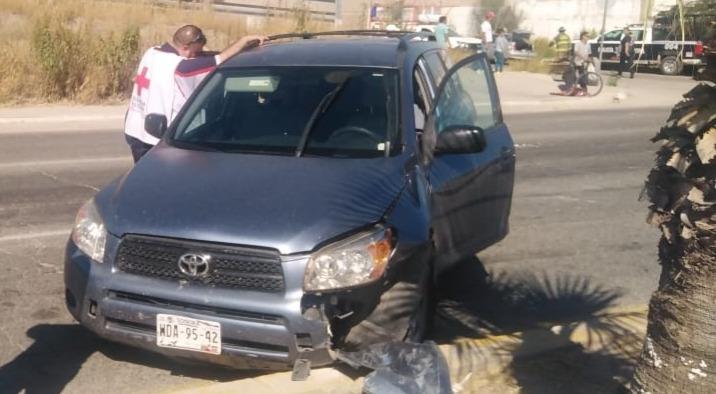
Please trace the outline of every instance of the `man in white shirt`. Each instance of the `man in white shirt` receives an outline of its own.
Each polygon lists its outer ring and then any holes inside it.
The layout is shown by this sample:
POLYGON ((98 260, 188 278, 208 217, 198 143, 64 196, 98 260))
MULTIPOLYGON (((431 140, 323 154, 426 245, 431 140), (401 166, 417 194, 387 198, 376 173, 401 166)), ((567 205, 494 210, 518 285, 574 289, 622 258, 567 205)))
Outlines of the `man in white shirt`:
POLYGON ((193 25, 186 25, 176 31, 171 42, 147 50, 141 60, 135 79, 131 98, 125 121, 125 138, 131 150, 135 163, 160 140, 150 135, 144 129, 145 116, 152 113, 165 115, 169 125, 188 98, 204 77, 220 64, 253 44, 262 45, 266 38, 258 36, 247 36, 239 40, 218 54, 205 53, 203 49, 207 41, 201 29, 193 25))
POLYGON ((492 26, 492 21, 495 17, 495 13, 492 11, 488 11, 485 15, 485 19, 481 25, 481 38, 483 43, 483 47, 488 57, 488 58, 492 59, 494 56, 494 44, 492 26))
POLYGON ((574 44, 574 62, 579 76, 578 83, 582 89, 581 93, 586 93, 587 87, 587 81, 586 77, 588 62, 590 64, 592 55, 591 51, 591 47, 588 42, 589 38, 589 33, 585 31, 580 34, 580 40, 574 44))

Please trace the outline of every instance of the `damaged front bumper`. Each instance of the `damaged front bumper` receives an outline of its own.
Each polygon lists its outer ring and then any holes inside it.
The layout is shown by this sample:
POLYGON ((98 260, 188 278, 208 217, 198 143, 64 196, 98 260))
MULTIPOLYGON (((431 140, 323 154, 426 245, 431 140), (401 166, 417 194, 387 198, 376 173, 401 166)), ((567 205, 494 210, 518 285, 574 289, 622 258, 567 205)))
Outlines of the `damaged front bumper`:
POLYGON ((111 262, 116 254, 120 239, 109 235, 106 246, 105 263, 94 263, 69 240, 65 260, 66 303, 71 314, 84 326, 104 338, 175 357, 189 358, 237 368, 262 369, 290 369, 298 359, 309 361, 312 367, 333 363, 330 327, 323 308, 307 308, 301 304, 304 294, 302 290, 303 278, 307 257, 297 257, 282 261, 287 290, 279 293, 217 288, 132 275, 117 270, 111 262), (168 314, 221 323, 222 353, 217 355, 159 347, 156 343, 156 314, 168 314))

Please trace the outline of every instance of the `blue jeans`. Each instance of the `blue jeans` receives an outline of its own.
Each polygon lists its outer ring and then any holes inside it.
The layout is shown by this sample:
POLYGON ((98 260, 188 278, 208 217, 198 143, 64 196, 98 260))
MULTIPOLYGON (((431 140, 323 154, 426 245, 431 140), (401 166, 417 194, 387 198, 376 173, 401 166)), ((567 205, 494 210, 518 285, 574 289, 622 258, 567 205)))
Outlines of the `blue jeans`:
POLYGON ((497 72, 502 72, 505 62, 504 52, 495 51, 495 67, 497 72))

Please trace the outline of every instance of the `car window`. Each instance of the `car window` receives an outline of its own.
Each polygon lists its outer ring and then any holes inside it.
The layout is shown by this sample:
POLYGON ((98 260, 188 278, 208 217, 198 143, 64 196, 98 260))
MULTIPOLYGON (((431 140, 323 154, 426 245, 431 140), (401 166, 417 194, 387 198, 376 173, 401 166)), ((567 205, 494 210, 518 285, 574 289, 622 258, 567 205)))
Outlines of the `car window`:
POLYGON ((413 76, 413 102, 415 125, 416 130, 421 131, 424 129, 425 121, 430 108, 430 103, 428 89, 426 86, 426 82, 419 67, 416 67, 413 76))
POLYGON ((620 41, 621 39, 622 34, 622 30, 616 30, 605 33, 604 37, 605 41, 620 41))
POLYGON ((658 28, 654 28, 652 32, 652 40, 655 41, 661 41, 666 40, 668 39, 670 35, 670 31, 668 29, 658 28))
POLYGON ((208 148, 233 152, 293 154, 299 151, 308 155, 328 155, 342 157, 375 157, 384 155, 398 136, 398 79, 396 70, 380 69, 354 69, 319 67, 283 67, 266 69, 229 69, 216 72, 191 103, 183 116, 179 119, 172 140, 178 147, 195 148, 208 148))
POLYGON ((445 66, 438 51, 434 51, 428 53, 423 56, 427 64, 429 72, 433 78, 435 85, 439 85, 446 73, 445 66))
POLYGON ((643 35, 644 31, 642 30, 632 30, 632 39, 635 41, 640 41, 643 39, 643 35))
POLYGON ((438 52, 443 62, 444 66, 445 64, 446 69, 451 69, 454 65, 454 63, 451 58, 445 50, 441 50, 438 52))
POLYGON ((449 76, 436 103, 435 112, 436 129, 438 133, 451 126, 463 125, 477 126, 483 129, 488 129, 496 124, 495 113, 490 92, 489 74, 486 70, 486 63, 483 57, 479 57, 463 65, 449 76))

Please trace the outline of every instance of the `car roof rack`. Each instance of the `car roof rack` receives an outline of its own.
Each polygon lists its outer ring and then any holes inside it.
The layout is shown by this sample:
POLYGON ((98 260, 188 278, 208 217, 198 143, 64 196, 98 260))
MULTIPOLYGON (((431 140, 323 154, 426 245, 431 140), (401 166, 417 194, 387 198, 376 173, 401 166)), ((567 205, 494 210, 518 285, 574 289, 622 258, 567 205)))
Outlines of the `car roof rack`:
POLYGON ((407 44, 407 42, 417 38, 427 39, 429 41, 436 41, 434 33, 423 31, 419 32, 386 30, 346 30, 342 31, 332 31, 309 33, 311 32, 301 33, 291 33, 274 35, 269 37, 270 40, 275 40, 295 38, 307 39, 311 39, 323 36, 361 36, 398 38, 401 42, 401 47, 407 44))

